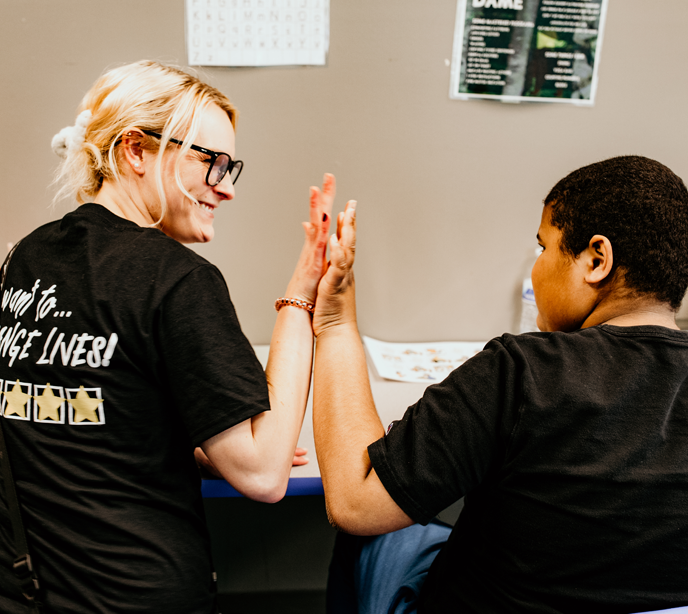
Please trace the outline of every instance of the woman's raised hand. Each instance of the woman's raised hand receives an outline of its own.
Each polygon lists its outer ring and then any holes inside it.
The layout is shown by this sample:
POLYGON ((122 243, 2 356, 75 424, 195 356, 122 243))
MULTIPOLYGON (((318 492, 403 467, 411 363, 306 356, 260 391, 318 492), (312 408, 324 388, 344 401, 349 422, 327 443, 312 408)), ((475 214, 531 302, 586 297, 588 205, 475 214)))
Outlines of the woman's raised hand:
POLYGON ((324 175, 322 190, 314 186, 310 187, 310 221, 303 223, 305 234, 305 241, 295 270, 286 292, 287 297, 300 299, 311 303, 315 302, 319 282, 327 268, 326 254, 328 233, 330 226, 332 207, 336 191, 336 184, 334 175, 327 173, 324 175))
POLYGON ((356 232, 356 201, 351 200, 347 203, 345 211, 338 214, 337 221, 337 232, 330 237, 330 261, 326 272, 319 284, 315 311, 313 321, 313 329, 316 337, 335 325, 350 324, 356 325, 355 290, 353 267, 355 254, 356 232))

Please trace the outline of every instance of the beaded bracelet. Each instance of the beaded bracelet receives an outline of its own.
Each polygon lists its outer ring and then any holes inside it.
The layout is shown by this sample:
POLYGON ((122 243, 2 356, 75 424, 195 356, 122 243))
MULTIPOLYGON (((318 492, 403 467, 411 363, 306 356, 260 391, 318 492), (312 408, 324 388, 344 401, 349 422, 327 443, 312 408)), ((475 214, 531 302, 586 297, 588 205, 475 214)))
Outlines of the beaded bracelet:
POLYGON ((310 313, 314 313, 315 304, 311 303, 297 299, 284 297, 278 298, 275 302, 275 308, 277 312, 284 306, 294 306, 302 308, 306 310, 310 313))

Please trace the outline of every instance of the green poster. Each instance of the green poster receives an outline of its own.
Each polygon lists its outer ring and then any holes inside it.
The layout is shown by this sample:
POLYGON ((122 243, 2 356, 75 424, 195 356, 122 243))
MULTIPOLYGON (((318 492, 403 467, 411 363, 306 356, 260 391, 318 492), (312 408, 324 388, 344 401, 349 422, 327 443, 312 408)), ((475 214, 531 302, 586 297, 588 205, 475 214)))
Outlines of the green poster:
POLYGON ((485 98, 511 102, 524 101, 563 102, 591 106, 594 102, 603 29, 608 0, 458 0, 450 90, 450 97, 456 99, 485 98))

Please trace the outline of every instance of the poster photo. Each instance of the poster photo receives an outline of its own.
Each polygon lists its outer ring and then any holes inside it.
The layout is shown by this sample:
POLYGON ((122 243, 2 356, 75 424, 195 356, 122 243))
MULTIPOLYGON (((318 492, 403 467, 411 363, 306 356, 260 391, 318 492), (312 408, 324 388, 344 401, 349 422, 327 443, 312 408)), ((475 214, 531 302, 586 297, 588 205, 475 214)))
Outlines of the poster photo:
POLYGON ((450 98, 463 100, 473 98, 494 99, 510 102, 533 101, 593 105, 597 86, 597 75, 608 0, 458 0, 450 85, 450 98))

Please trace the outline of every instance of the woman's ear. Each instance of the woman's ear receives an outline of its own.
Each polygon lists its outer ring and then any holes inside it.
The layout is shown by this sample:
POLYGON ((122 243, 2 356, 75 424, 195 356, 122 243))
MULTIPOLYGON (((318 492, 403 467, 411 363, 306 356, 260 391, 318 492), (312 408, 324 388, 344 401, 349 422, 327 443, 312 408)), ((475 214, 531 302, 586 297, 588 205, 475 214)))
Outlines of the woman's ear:
POLYGON ((121 141, 121 146, 125 162, 131 167, 135 174, 144 175, 143 149, 141 143, 145 137, 143 133, 138 128, 131 128, 124 131, 121 141))
POLYGON ((585 257, 586 271, 584 279, 588 284, 597 284, 608 278, 612 270, 613 264, 613 252, 611 243, 608 238, 602 235, 594 235, 590 240, 588 248, 580 256, 585 257))

